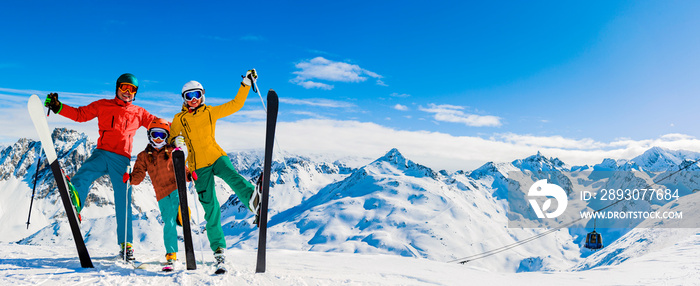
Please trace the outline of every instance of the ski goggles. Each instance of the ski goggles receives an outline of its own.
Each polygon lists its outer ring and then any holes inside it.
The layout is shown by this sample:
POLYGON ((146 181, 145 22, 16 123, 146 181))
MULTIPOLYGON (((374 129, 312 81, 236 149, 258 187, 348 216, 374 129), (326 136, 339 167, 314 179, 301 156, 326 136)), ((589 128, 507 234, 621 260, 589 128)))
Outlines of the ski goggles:
POLYGON ((168 137, 168 133, 163 131, 153 130, 154 131, 150 131, 149 136, 153 139, 159 139, 164 140, 168 137))
POLYGON ((130 83, 121 83, 119 86, 119 90, 124 93, 130 92, 128 93, 135 94, 137 91, 138 87, 130 83))
POLYGON ((200 90, 194 90, 192 91, 188 91, 183 94, 184 97, 186 101, 190 101, 196 99, 201 99, 203 95, 202 91, 200 90))

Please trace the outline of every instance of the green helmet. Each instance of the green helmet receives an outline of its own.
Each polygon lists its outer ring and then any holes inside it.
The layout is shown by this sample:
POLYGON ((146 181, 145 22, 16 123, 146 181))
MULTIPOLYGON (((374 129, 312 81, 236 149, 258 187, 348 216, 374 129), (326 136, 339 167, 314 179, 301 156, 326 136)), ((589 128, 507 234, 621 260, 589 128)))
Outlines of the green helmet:
POLYGON ((139 84, 138 85, 138 81, 134 75, 129 73, 124 73, 117 79, 115 93, 117 92, 121 83, 128 83, 132 84, 138 88, 139 84))

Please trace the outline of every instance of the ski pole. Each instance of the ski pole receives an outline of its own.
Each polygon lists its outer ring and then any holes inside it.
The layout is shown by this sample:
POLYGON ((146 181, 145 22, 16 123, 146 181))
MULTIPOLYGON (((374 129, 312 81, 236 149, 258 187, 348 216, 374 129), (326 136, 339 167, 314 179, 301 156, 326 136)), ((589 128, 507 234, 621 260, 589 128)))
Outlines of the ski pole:
POLYGON ((256 92, 259 96, 261 100, 261 102, 266 113, 267 113, 267 109, 262 96, 256 83, 257 82, 253 82, 253 86, 254 92, 256 92))
POLYGON ((29 227, 31 214, 35 192, 37 182, 38 178, 39 169, 42 156, 42 151, 40 146, 38 153, 37 164, 35 174, 34 183, 33 188, 28 217, 27 223, 27 230, 29 227))
POLYGON ((130 202, 129 199, 129 194, 131 175, 130 177, 131 171, 131 165, 128 165, 126 171, 129 175, 129 178, 126 183, 125 200, 126 200, 125 205, 125 210, 124 231, 124 249, 123 254, 125 263, 128 262, 127 259, 127 248, 128 244, 127 239, 127 235, 128 211, 130 202))
MULTIPOLYGON (((33 202, 35 195, 35 191, 38 178, 39 166, 40 166, 42 150, 40 146, 37 162, 37 165, 35 174, 34 183, 30 205, 28 216, 27 225, 27 229, 29 228, 31 213, 33 202)), ((49 107, 47 110, 47 115, 45 116, 49 117, 51 110, 49 107)))
MULTIPOLYGON (((202 244, 203 246, 200 230, 201 232, 201 227, 199 222, 196 223, 198 229, 197 234, 199 242, 199 247, 200 259, 203 266, 204 264, 203 255, 202 244)), ((193 197, 198 198, 195 187, 194 188, 193 183, 191 180, 188 187, 190 192, 194 192, 193 197)), ((194 203, 196 212, 197 220, 200 218, 198 208, 197 202, 195 199, 194 203)), ((191 218, 189 218, 193 221, 195 220, 191 218)), ((195 176, 192 177, 196 177, 196 174, 195 176)))

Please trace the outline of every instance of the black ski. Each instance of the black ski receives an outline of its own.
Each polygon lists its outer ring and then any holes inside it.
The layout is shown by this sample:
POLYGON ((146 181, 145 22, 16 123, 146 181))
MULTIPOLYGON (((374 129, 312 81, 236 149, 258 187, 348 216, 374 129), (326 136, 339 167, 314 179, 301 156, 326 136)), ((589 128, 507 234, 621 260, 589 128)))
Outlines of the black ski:
POLYGON ((180 150, 175 150, 172 155, 180 202, 180 206, 182 219, 182 223, 184 240, 186 257, 186 266, 187 270, 196 270, 196 263, 192 239, 189 214, 188 209, 186 180, 185 167, 185 162, 184 151, 180 150))
POLYGON ((28 111, 42 143, 42 147, 52 170, 69 223, 76 246, 81 264, 82 268, 92 268, 94 267, 84 241, 80 228, 77 215, 71 202, 71 198, 69 194, 67 181, 59 163, 52 138, 49 130, 48 123, 44 114, 43 103, 37 95, 31 95, 28 104, 28 111))
POLYGON ((264 273, 266 268, 266 251, 267 229, 267 219, 268 205, 270 178, 275 132, 279 104, 278 97, 275 91, 270 89, 267 95, 267 119, 266 134, 262 189, 262 193, 259 220, 259 240, 257 260, 256 273, 264 273))

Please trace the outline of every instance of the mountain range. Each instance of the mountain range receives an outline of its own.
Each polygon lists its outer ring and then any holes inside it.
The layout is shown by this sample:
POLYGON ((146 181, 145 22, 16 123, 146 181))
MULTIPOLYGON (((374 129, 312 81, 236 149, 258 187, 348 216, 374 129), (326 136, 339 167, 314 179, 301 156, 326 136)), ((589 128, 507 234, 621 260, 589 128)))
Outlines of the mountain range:
MULTIPOLYGON (((570 166, 556 158, 548 158, 540 153, 510 162, 489 162, 474 170, 453 172, 437 171, 405 158, 398 149, 391 149, 384 156, 358 166, 354 163, 276 153, 272 167, 268 232, 268 247, 274 249, 396 255, 443 261, 457 260, 531 238, 545 231, 540 228, 512 227, 513 220, 530 220, 535 218, 527 202, 525 187, 541 177, 560 185, 572 200, 580 194, 574 190, 648 185, 681 168, 687 170, 664 179, 663 188, 678 188, 680 197, 692 195, 700 180, 697 165, 689 165, 700 158, 700 153, 654 147, 630 160, 606 159, 596 165, 570 166)), ((45 162, 36 167, 41 142, 22 139, 0 151, 0 225, 7 226, 7 231, 0 234, 0 241, 10 241, 22 244, 63 244, 72 239, 51 173, 45 162), (31 219, 28 229, 25 223, 36 174, 37 180, 31 219)), ((522 271, 586 269, 625 261, 615 258, 616 252, 592 252, 582 247, 585 234, 591 230, 593 221, 584 220, 568 228, 563 228, 517 248, 468 263, 496 271, 522 271)), ((100 235, 116 231, 111 183, 104 177, 94 183, 82 212, 83 222, 81 226, 88 247, 116 247, 116 235, 100 235)), ((258 229, 252 224, 253 216, 241 203, 229 187, 217 178, 216 184, 217 196, 222 205, 222 223, 229 247, 241 249, 256 249, 258 229)), ((133 189, 135 248, 162 249, 162 222, 149 178, 133 189)), ((69 176, 76 172, 95 147, 85 134, 57 127, 52 134, 61 164, 69 176)), ((252 181, 261 173, 263 157, 261 151, 228 153, 229 159, 242 176, 252 181)), ((637 220, 599 230, 609 244, 649 233, 631 228, 645 222, 637 220)), ((196 249, 207 250, 203 211, 190 194, 190 206, 193 215, 196 249)), ((616 205, 610 209, 656 210, 665 207, 664 202, 651 200, 616 205)), ((595 211, 605 204, 599 200, 577 203, 579 207, 595 211)), ((564 217, 557 222, 564 222, 574 218, 564 217)))

